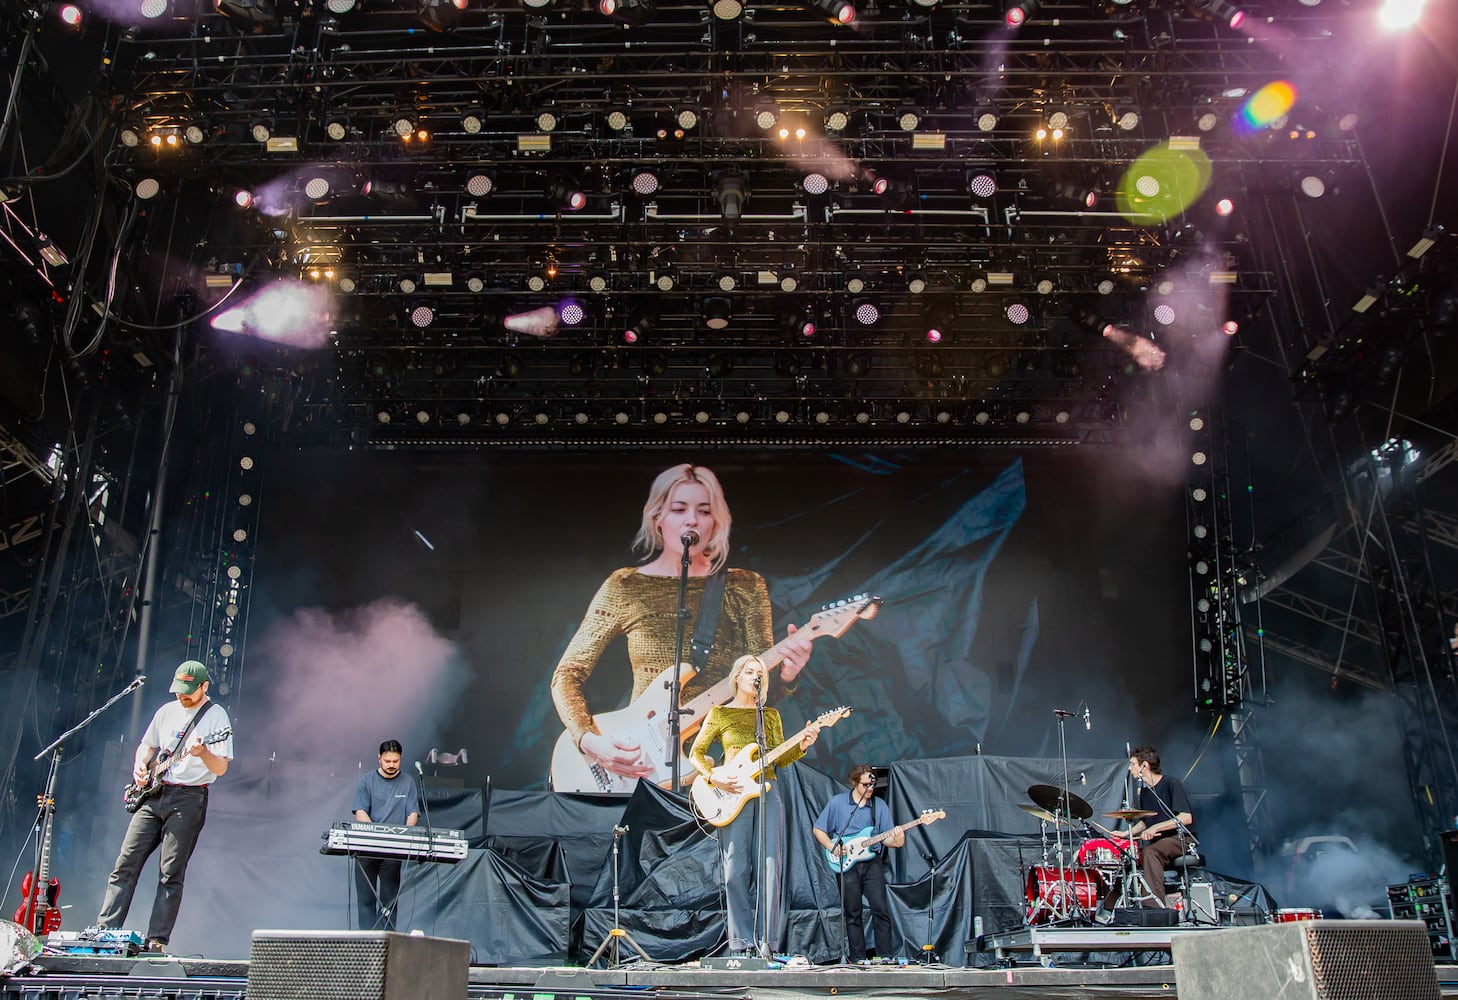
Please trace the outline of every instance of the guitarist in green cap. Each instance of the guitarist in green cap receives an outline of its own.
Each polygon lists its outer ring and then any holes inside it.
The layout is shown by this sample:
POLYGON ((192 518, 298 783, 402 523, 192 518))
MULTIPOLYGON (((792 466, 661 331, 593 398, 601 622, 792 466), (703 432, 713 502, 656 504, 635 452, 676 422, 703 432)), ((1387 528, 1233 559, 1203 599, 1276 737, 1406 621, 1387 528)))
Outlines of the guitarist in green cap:
POLYGON ((134 757, 133 785, 128 788, 129 808, 135 808, 105 894, 97 926, 114 929, 124 924, 140 874, 147 859, 160 847, 159 881, 146 935, 147 950, 164 952, 178 917, 186 869, 206 818, 209 785, 226 772, 234 753, 228 712, 208 698, 209 678, 205 664, 191 659, 178 666, 169 690, 176 698, 158 709, 145 732, 134 757))

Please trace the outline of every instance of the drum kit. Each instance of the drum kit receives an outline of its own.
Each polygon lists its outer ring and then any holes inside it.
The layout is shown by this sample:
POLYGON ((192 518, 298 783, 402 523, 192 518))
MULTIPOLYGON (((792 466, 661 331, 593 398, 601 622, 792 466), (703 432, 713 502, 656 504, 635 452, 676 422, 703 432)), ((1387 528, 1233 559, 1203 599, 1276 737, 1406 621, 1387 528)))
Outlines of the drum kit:
MULTIPOLYGON (((1019 808, 1042 821, 1042 860, 1028 871, 1026 883, 1027 923, 1031 925, 1087 922, 1098 908, 1101 900, 1117 887, 1126 904, 1132 905, 1152 895, 1145 884, 1139 861, 1139 841, 1110 829, 1093 820, 1093 808, 1083 798, 1052 785, 1036 784, 1027 789, 1032 804, 1018 803, 1019 808)), ((1146 810, 1123 809, 1104 813, 1105 818, 1131 823, 1157 814, 1146 810)))

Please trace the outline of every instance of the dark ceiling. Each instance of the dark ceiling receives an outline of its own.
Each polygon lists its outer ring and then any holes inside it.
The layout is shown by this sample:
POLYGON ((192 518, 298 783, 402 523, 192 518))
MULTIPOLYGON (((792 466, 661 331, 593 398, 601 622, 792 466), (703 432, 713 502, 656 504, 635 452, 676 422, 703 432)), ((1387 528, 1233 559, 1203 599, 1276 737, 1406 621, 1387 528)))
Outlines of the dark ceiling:
MULTIPOLYGON (((867 3, 847 25, 806 6, 750 6, 732 20, 703 5, 624 6, 612 19, 584 3, 345 3, 154 1, 155 20, 131 14, 89 27, 92 48, 39 25, 55 90, 95 75, 97 97, 51 125, 56 147, 89 114, 97 238, 89 243, 71 190, 42 226, 71 237, 72 273, 84 273, 85 302, 111 315, 119 365, 140 358, 144 382, 173 351, 171 327, 186 320, 182 358, 199 353, 286 403, 290 429, 366 443, 432 435, 509 438, 569 432, 624 437, 712 433, 1085 444, 1137 443, 1150 416, 1206 399, 1223 366, 1245 348, 1299 363, 1316 342, 1339 343, 1361 285, 1395 273, 1381 242, 1412 243, 1427 224, 1375 189, 1389 152, 1361 139, 1384 134, 1402 66, 1369 41, 1373 5, 1270 0, 1248 6, 1238 30, 1224 2, 1045 3, 1015 30, 995 4, 867 3), (314 286, 310 350, 209 330, 209 321, 280 277, 314 286), (1295 107, 1262 127, 1240 127, 1249 95, 1277 79, 1295 84, 1295 107), (1387 96, 1353 78, 1386 69, 1387 96), (1030 318, 1015 326, 1006 311, 1020 303, 1030 318), (1341 222, 1340 249, 1322 235, 1341 222)), ((91 318, 60 290, 49 307, 72 345, 86 345, 91 318)), ((1400 167, 1413 206, 1431 191, 1436 161, 1423 154, 1400 167)), ((1420 324, 1428 308, 1429 275, 1419 298, 1392 299, 1420 324)))

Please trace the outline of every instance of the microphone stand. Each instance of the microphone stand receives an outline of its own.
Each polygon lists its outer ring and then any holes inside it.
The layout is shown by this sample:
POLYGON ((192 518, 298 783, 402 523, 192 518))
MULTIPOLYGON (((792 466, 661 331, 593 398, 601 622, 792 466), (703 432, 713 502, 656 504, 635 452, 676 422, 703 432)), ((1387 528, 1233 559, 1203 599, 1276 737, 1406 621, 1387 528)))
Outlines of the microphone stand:
MULTIPOLYGON (((755 779, 760 783, 759 807, 757 811, 757 828, 756 832, 758 865, 756 870, 757 898, 754 925, 756 954, 768 961, 772 956, 768 940, 770 913, 770 888, 767 876, 768 862, 767 825, 772 785, 763 769, 759 769, 755 779)), ((756 680, 756 741, 760 749, 760 763, 764 758, 766 748, 765 708, 766 684, 762 671, 756 680)))
MULTIPOLYGON (((846 896, 844 875, 847 867, 845 863, 845 835, 855 818, 856 808, 854 797, 854 789, 850 792, 852 806, 852 810, 841 830, 837 834, 835 840, 840 852, 838 857, 837 874, 842 920, 841 965, 849 965, 848 942, 848 921, 846 915, 846 896)), ((874 823, 874 808, 872 814, 874 823)))
MULTIPOLYGON (((669 695, 669 765, 672 791, 680 791, 681 759, 681 719, 682 669, 687 618, 689 614, 687 606, 687 592, 691 554, 691 545, 682 543, 682 557, 679 581, 674 662, 669 695)), ((690 536, 686 534, 681 541, 687 540, 690 536)))
POLYGON ((937 870, 939 862, 937 855, 934 850, 929 852, 924 852, 923 857, 929 864, 929 893, 927 919, 927 931, 925 941, 921 949, 920 960, 922 964, 933 964, 939 961, 935 951, 934 928, 934 906, 937 870))
MULTIPOLYGON (((146 675, 139 675, 100 706, 89 713, 78 723, 65 731, 33 756, 32 761, 38 761, 47 755, 51 756, 45 787, 40 799, 37 830, 43 828, 47 809, 52 807, 65 742, 85 728, 124 697, 139 690, 145 683, 146 675)), ((32 888, 31 905, 27 906, 27 916, 31 925, 25 930, 34 933, 34 909, 47 887, 34 884, 32 888)), ((39 878, 41 870, 41 856, 46 846, 38 836, 33 867, 34 878, 39 878)))
POLYGON ((626 930, 620 926, 620 901, 619 846, 621 837, 629 831, 626 825, 615 825, 613 829, 612 858, 613 882, 612 891, 614 920, 613 926, 586 963, 584 967, 591 967, 611 944, 613 953, 608 964, 614 966, 620 963, 618 940, 624 940, 644 961, 653 962, 651 958, 626 930))

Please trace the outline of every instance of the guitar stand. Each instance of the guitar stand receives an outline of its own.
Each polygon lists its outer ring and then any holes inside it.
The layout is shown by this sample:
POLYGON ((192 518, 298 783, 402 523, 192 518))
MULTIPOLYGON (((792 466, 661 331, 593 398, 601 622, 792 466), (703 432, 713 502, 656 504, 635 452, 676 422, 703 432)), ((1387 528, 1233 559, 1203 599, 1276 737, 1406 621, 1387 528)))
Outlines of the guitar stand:
POLYGON ((609 965, 614 966, 621 964, 619 941, 623 941, 646 962, 654 961, 620 924, 619 842, 627 827, 615 826, 613 832, 612 856, 613 862, 613 904, 614 924, 583 967, 591 967, 611 945, 612 955, 609 965))

